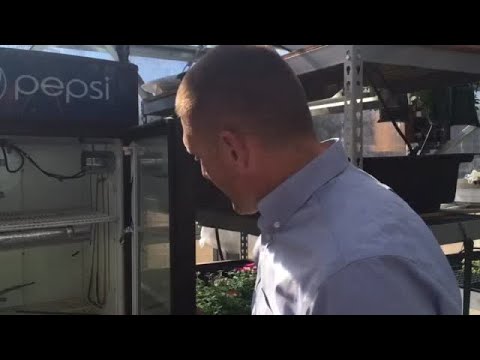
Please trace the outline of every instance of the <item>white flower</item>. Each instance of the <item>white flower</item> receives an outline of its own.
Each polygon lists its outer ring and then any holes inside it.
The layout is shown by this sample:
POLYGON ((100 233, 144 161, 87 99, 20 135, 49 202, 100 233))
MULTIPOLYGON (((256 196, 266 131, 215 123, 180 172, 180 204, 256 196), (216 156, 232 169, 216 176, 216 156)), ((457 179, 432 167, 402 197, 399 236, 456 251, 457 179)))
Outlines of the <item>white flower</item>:
POLYGON ((471 173, 466 175, 465 178, 469 184, 475 184, 479 182, 480 178, 480 172, 473 170, 471 173))

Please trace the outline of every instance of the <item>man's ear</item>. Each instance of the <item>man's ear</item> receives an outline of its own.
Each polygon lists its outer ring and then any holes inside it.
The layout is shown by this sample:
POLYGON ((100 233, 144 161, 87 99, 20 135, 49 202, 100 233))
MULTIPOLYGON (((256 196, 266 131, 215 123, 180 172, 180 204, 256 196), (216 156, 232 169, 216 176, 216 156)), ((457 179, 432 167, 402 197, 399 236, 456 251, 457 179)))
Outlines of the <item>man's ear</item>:
POLYGON ((237 133, 230 131, 223 131, 219 133, 220 139, 220 145, 222 149, 222 153, 227 161, 242 169, 248 166, 249 154, 247 146, 245 137, 237 133))

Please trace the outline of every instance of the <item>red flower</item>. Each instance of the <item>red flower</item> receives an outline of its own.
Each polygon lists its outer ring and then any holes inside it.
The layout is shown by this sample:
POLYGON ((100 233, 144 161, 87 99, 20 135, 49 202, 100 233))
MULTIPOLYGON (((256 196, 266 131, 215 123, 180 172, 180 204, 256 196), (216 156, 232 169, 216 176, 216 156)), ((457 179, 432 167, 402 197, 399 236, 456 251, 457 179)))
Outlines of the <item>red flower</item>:
POLYGON ((237 290, 231 289, 227 291, 227 296, 232 297, 236 297, 240 294, 236 291, 237 290))
POLYGON ((237 268, 237 271, 243 272, 252 271, 256 271, 256 264, 254 263, 250 263, 240 268, 237 268))

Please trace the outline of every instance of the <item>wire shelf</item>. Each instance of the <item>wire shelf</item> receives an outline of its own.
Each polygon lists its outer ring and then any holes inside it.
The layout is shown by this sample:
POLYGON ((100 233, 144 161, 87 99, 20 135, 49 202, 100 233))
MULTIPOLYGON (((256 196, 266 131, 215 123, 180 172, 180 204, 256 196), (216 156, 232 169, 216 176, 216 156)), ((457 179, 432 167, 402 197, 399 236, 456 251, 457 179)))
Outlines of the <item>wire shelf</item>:
MULTIPOLYGON (((385 80, 385 86, 396 93, 404 93, 431 88, 453 86, 476 82, 480 80, 480 49, 474 45, 461 48, 450 46, 445 47, 418 45, 329 45, 323 46, 314 45, 292 52, 284 56, 285 61, 291 66, 299 77, 310 101, 330 98, 344 87, 344 65, 347 59, 346 51, 358 51, 364 64, 364 73, 369 71, 376 76, 380 73, 385 80)), ((364 85, 371 85, 368 77, 364 77, 364 85)))
POLYGON ((66 210, 35 212, 18 212, 0 213, 0 232, 31 230, 32 229, 39 229, 80 225, 87 225, 101 223, 113 222, 117 221, 117 217, 102 213, 93 211, 89 209, 68 209, 66 210))
POLYGON ((95 315, 99 313, 99 309, 83 300, 76 298, 68 299, 26 305, 0 309, 0 314, 25 314, 32 315, 36 314, 41 315, 60 315, 62 314, 95 315))
MULTIPOLYGON (((461 269, 454 269, 454 273, 456 277, 458 285, 461 287, 464 287, 464 272, 463 268, 459 268, 461 269)), ((474 288, 479 288, 480 282, 480 274, 478 273, 472 273, 471 278, 471 284, 474 285, 474 288)), ((474 266, 473 265, 472 270, 473 270, 478 267, 474 266)))

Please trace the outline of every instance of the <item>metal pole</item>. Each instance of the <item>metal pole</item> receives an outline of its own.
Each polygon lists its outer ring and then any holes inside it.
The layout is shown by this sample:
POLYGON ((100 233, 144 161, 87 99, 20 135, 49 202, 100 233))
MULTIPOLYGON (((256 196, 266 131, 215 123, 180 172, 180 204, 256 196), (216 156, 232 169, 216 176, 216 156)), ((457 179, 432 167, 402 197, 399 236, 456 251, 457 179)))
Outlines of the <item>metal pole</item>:
POLYGON ((350 125, 351 127, 351 134, 346 133, 345 137, 350 140, 348 149, 351 162, 355 165, 361 168, 363 167, 363 82, 363 61, 359 46, 355 45, 345 47, 344 78, 345 108, 345 119, 344 128, 347 133, 350 125))
POLYGON ((248 234, 243 232, 241 232, 241 248, 240 255, 242 260, 244 260, 248 258, 248 234))
POLYGON ((463 236, 464 249, 465 253, 464 262, 464 268, 463 291, 463 315, 469 315, 470 305, 471 289, 472 267, 472 259, 474 247, 474 241, 469 237, 468 237, 465 229, 462 223, 458 223, 460 228, 463 236))
POLYGON ((116 45, 115 48, 116 52, 118 56, 118 61, 122 63, 129 63, 130 47, 129 45, 116 45))

